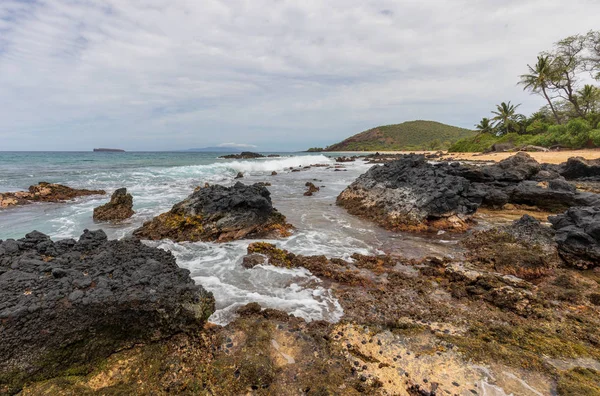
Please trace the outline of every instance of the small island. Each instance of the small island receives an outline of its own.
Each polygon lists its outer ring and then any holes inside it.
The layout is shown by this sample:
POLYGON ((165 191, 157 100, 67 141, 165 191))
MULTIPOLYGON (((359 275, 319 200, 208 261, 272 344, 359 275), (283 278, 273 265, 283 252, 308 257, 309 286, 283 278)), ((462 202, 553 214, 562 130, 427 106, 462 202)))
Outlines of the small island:
POLYGON ((124 152, 126 151, 122 149, 106 148, 95 148, 94 147, 93 152, 124 152))

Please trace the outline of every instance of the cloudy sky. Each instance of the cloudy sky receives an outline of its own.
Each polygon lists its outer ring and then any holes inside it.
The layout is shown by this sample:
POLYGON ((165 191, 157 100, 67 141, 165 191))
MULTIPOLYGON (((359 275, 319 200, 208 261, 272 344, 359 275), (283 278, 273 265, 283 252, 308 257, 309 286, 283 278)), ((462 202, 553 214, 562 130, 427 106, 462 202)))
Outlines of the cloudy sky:
POLYGON ((478 1, 370 0, 0 0, 0 150, 87 150, 98 146, 118 147, 130 150, 168 150, 229 144, 257 146, 261 150, 292 150, 330 144, 370 127, 416 119, 435 120, 470 128, 498 102, 511 100, 521 104, 525 114, 543 105, 542 100, 524 93, 515 83, 537 54, 562 37, 599 28, 600 0, 482 0, 478 1))

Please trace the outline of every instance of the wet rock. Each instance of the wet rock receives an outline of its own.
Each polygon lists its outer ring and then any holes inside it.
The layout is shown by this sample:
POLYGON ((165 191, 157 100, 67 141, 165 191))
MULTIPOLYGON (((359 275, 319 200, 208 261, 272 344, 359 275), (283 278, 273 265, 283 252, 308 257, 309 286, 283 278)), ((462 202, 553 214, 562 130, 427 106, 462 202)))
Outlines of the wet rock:
POLYGON ((562 176, 569 180, 593 180, 600 181, 600 159, 591 160, 587 160, 581 157, 573 157, 568 159, 566 163, 561 164, 559 167, 559 171, 562 176))
POLYGON ((247 159, 264 158, 265 156, 261 154, 252 152, 241 152, 243 153, 236 154, 232 154, 221 156, 218 158, 229 159, 247 159))
POLYGON ((407 155, 396 161, 373 167, 354 182, 337 197, 337 204, 347 209, 350 213, 369 218, 389 229, 410 230, 419 231, 443 229, 462 231, 467 228, 467 220, 481 204, 482 192, 472 187, 469 181, 461 176, 455 176, 449 172, 450 164, 433 165, 426 162, 424 155, 407 155))
POLYGON ((100 190, 74 189, 63 185, 44 182, 40 182, 39 184, 30 186, 28 191, 24 191, 0 193, 0 208, 11 206, 27 204, 33 202, 64 202, 79 197, 93 195, 103 195, 106 191, 100 190))
POLYGON ((286 218, 273 207, 268 189, 258 185, 245 185, 239 182, 230 187, 215 185, 195 191, 188 198, 177 204, 168 212, 161 214, 134 231, 134 236, 144 239, 158 240, 163 239, 170 239, 174 241, 214 241, 221 242, 245 238, 272 237, 288 236, 292 226, 286 222, 286 218))
POLYGON ((305 193, 304 191, 304 196, 312 196, 313 194, 314 193, 319 191, 320 189, 320 188, 316 186, 311 182, 308 182, 304 185, 307 187, 307 191, 305 193))
POLYGON ((274 176, 278 174, 276 171, 272 171, 271 175, 274 176))
POLYGON ((340 163, 347 162, 354 162, 357 158, 356 156, 350 157, 343 156, 335 158, 335 161, 340 163))
POLYGON ((251 255, 244 256, 242 263, 243 267, 248 269, 253 268, 258 265, 266 264, 267 261, 267 257, 261 254, 249 254, 251 255))
POLYGON ((161 249, 151 248, 135 240, 108 241, 103 231, 86 231, 78 242, 72 240, 53 242, 45 235, 35 231, 16 241, 5 241, 0 244, 0 309, 0 393, 17 391, 25 381, 37 380, 56 375, 76 367, 79 372, 90 370, 101 359, 116 351, 136 344, 168 337, 179 332, 199 328, 214 310, 214 297, 190 278, 189 271, 178 267, 172 254, 161 249))
POLYGON ((121 221, 131 217, 135 213, 133 210, 133 199, 132 195, 128 193, 126 188, 122 188, 117 190, 112 194, 110 202, 94 209, 93 218, 97 221, 121 221))
POLYGON ((244 174, 242 172, 238 172, 235 178, 236 179, 240 179, 244 177, 244 174))
POLYGON ((600 265, 600 207, 577 207, 571 208, 561 215, 550 217, 549 220, 556 232, 556 241, 558 245, 559 253, 568 265, 576 268, 583 269, 593 268, 600 265))

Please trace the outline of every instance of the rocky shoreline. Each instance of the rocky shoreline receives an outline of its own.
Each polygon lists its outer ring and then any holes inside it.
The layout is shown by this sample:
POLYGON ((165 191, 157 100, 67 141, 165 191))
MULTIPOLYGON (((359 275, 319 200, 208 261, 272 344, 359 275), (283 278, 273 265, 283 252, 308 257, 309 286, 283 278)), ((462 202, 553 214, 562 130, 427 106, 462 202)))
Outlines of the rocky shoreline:
MULTIPOLYGON (((597 162, 574 158, 561 165, 540 164, 524 152, 496 164, 432 163, 422 155, 399 156, 371 168, 338 196, 337 204, 350 212, 390 229, 421 233, 453 231, 460 235, 461 254, 408 259, 400 255, 353 255, 347 259, 300 255, 281 249, 266 238, 287 236, 292 227, 273 206, 265 185, 208 186, 197 190, 167 212, 144 224, 131 238, 110 242, 102 232, 85 231, 79 240, 54 241, 34 231, 21 240, 0 241, 0 334, 8 336, 0 352, 0 393, 45 394, 273 394, 477 395, 496 394, 535 395, 592 395, 600 393, 600 271, 600 196, 593 192, 599 179, 597 162), (223 242, 252 237, 241 263, 249 275, 261 265, 307 269, 332 290, 345 314, 339 323, 309 321, 252 303, 238 309, 238 318, 224 327, 205 323, 214 308, 214 297, 192 281, 187 271, 178 268, 171 253, 142 244, 138 239, 223 242), (513 222, 481 229, 474 227, 478 210, 516 211, 553 213, 546 223, 526 215, 513 222), (586 182, 586 192, 576 188, 586 182)), ((311 183, 305 184, 311 194, 319 190, 311 183)))

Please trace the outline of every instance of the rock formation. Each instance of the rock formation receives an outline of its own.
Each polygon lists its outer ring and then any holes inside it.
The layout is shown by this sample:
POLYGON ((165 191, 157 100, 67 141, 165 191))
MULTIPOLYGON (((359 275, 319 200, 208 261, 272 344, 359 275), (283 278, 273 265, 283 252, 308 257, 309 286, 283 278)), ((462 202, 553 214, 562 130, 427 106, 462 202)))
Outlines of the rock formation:
POLYGON ((111 198, 110 202, 94 209, 93 215, 93 219, 97 221, 121 221, 131 217, 135 213, 133 210, 133 198, 131 194, 128 194, 126 188, 116 189, 111 198))
POLYGON ((81 196, 98 195, 103 195, 106 191, 100 190, 74 189, 63 185, 44 182, 41 182, 36 185, 29 186, 28 191, 8 192, 0 193, 0 208, 17 205, 22 205, 34 202, 64 202, 81 196))
POLYGON ((592 268, 600 266, 600 207, 574 207, 562 214, 548 218, 556 232, 556 240, 558 244, 559 253, 568 265, 576 268, 585 269, 592 268))
POLYGON ((311 182, 308 182, 304 185, 307 187, 307 191, 305 193, 304 191, 304 196, 312 196, 313 194, 314 193, 319 191, 320 189, 320 188, 316 186, 311 182))
POLYGON ((188 329, 198 329, 214 310, 214 297, 190 278, 189 271, 178 267, 173 256, 164 250, 148 247, 135 240, 108 241, 103 231, 85 231, 78 241, 70 239, 54 242, 47 236, 35 231, 18 240, 7 240, 0 243, 0 332, 2 339, 0 346, 0 393, 17 391, 25 381, 37 380, 67 372, 86 372, 93 368, 96 362, 114 352, 138 343, 164 338, 188 329))
POLYGON ((134 231, 134 235, 140 238, 156 240, 163 239, 170 239, 176 241, 215 241, 222 242, 244 238, 265 237, 276 237, 287 236, 292 226, 286 222, 285 216, 278 212, 272 205, 269 191, 265 187, 257 185, 245 185, 239 182, 231 187, 216 185, 200 189, 196 191, 183 201, 175 205, 169 212, 161 214, 134 231))
POLYGON ((247 159, 264 158, 265 156, 261 154, 257 153, 249 152, 241 152, 243 153, 236 154, 232 154, 220 156, 219 158, 228 159, 247 159))

